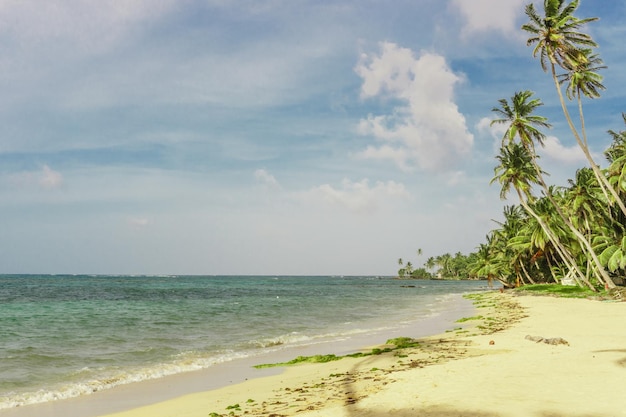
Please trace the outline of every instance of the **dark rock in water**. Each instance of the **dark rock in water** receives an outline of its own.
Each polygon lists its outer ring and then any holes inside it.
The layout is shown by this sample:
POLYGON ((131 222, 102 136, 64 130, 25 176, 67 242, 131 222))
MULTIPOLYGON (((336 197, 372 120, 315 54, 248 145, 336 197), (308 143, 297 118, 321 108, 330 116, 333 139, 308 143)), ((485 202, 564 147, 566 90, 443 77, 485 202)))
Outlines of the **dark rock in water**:
POLYGON ((405 288, 414 288, 417 286, 413 285, 403 285, 400 287, 405 288))

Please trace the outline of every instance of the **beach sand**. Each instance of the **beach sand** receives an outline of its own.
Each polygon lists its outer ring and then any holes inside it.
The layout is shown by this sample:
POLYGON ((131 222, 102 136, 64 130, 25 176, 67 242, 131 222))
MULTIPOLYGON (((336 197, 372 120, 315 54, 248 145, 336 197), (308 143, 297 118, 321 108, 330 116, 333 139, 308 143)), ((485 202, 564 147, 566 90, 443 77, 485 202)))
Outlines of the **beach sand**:
POLYGON ((274 374, 213 390, 183 396, 107 416, 113 417, 302 416, 310 417, 347 416, 381 417, 390 415, 440 417, 465 416, 483 417, 500 416, 574 417, 601 416, 626 416, 626 303, 532 296, 517 296, 495 292, 476 295, 477 316, 459 323, 454 330, 438 336, 419 339, 419 346, 385 353, 318 364, 301 364, 275 370, 274 374), (539 338, 552 339, 550 344, 539 338))

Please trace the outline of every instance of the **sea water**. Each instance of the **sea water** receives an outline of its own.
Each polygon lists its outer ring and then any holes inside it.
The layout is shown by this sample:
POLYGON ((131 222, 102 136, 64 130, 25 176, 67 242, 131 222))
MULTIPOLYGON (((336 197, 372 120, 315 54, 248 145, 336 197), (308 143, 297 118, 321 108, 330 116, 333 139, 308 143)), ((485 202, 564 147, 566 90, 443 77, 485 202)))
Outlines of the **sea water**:
POLYGON ((486 288, 483 281, 410 281, 381 277, 294 276, 97 276, 75 275, 0 275, 0 410, 84 395, 112 387, 210 367, 225 362, 297 346, 308 346, 406 326, 418 320, 444 313, 455 294, 477 291, 486 288))

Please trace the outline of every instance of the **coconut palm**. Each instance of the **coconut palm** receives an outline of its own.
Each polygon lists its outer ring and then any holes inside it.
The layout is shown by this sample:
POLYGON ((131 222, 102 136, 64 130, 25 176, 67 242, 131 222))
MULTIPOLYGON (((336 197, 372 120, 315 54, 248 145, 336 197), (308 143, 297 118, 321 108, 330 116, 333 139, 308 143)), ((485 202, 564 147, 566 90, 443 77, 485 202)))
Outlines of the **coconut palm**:
POLYGON ((609 271, 614 272, 619 269, 626 270, 626 231, 624 225, 616 222, 614 222, 611 228, 604 227, 601 233, 599 233, 594 241, 596 249, 600 251, 599 257, 602 263, 608 267, 609 271))
POLYGON ((534 141, 543 146, 545 136, 539 129, 540 127, 547 128, 551 126, 547 121, 547 118, 533 114, 536 109, 544 104, 537 98, 532 98, 534 92, 526 90, 515 93, 511 99, 511 104, 505 99, 499 99, 500 107, 495 107, 491 110, 499 115, 500 118, 492 120, 491 125, 498 124, 505 124, 508 126, 503 138, 503 144, 514 141, 517 136, 526 148, 531 148, 534 152, 534 141))
POLYGON ((594 54, 592 49, 588 48, 583 48, 578 51, 584 58, 577 61, 572 65, 566 64, 567 72, 557 77, 562 85, 567 82, 566 95, 572 101, 575 97, 580 102, 583 96, 590 98, 600 98, 600 90, 606 89, 602 83, 603 77, 597 71, 607 68, 597 54, 594 54))
MULTIPOLYGON (((614 138, 609 148, 604 152, 610 164, 608 170, 609 182, 614 185, 618 192, 626 195, 626 131, 616 132, 610 129, 608 133, 614 138)), ((622 117, 626 125, 626 113, 622 113, 622 117)))
POLYGON ((492 283, 493 279, 497 279, 506 286, 512 285, 504 278, 507 274, 504 265, 501 261, 501 257, 497 256, 495 246, 492 246, 490 240, 490 235, 487 235, 488 244, 480 244, 477 253, 469 267, 469 272, 476 277, 487 277, 489 287, 492 287, 492 283))
POLYGON ((572 16, 579 4, 579 0, 574 0, 567 4, 562 0, 544 0, 544 15, 540 16, 532 3, 526 6, 525 13, 531 21, 523 25, 522 29, 530 33, 531 37, 527 41, 528 46, 535 44, 533 56, 539 55, 542 68, 547 72, 549 62, 550 71, 558 94, 562 109, 568 124, 579 146, 585 155, 603 189, 609 192, 622 211, 626 216, 626 207, 615 190, 600 171, 592 156, 587 143, 582 110, 581 94, 591 98, 599 97, 599 90, 604 88, 601 83, 601 77, 595 72, 603 67, 597 55, 592 53, 592 48, 598 46, 591 36, 577 31, 583 25, 598 20, 596 17, 581 19, 572 16), (572 120, 566 105, 561 89, 561 83, 556 72, 557 65, 567 72, 561 79, 567 79, 571 80, 567 90, 569 96, 573 97, 574 92, 579 101, 579 110, 581 121, 582 139, 572 120))
MULTIPOLYGON (((502 185, 500 196, 504 200, 512 188, 516 191, 521 204, 526 211, 534 218, 535 218, 570 269, 575 271, 575 280, 580 284, 585 281, 584 276, 574 261, 571 255, 541 217, 531 208, 529 202, 535 201, 532 192, 532 185, 540 182, 539 176, 540 176, 533 161, 534 159, 528 149, 521 144, 513 142, 500 148, 500 154, 495 158, 500 162, 494 169, 495 176, 490 183, 497 181, 502 185)), ((591 288, 591 284, 585 283, 591 288)))
POLYGON ((530 33, 531 37, 527 41, 527 46, 534 45, 533 56, 539 55, 542 68, 547 72, 549 61, 552 72, 556 78, 555 65, 561 66, 572 65, 579 57, 578 50, 582 47, 597 47, 596 42, 587 34, 578 32, 577 29, 590 22, 598 20, 596 17, 583 19, 579 19, 573 16, 579 4, 579 0, 574 0, 567 4, 562 0, 544 0, 544 15, 540 16, 532 3, 528 4, 524 10, 531 22, 523 24, 522 29, 530 33))
POLYGON ((599 262, 590 242, 569 220, 553 197, 549 188, 543 178, 544 171, 542 171, 537 162, 538 157, 535 151, 534 140, 542 146, 545 135, 537 128, 550 126, 545 117, 534 115, 534 110, 543 104, 541 100, 532 98, 533 93, 529 91, 523 91, 514 93, 510 105, 506 99, 499 99, 501 107, 491 109, 503 118, 493 120, 491 124, 509 124, 502 141, 512 143, 517 137, 522 146, 527 150, 531 164, 535 169, 537 182, 543 189, 546 196, 553 205, 556 212, 562 219, 570 230, 585 247, 595 263, 602 281, 609 286, 614 285, 606 272, 599 262))
POLYGON ((600 90, 606 89, 602 83, 602 77, 596 71, 607 67, 602 64, 602 60, 595 54, 593 54, 591 49, 581 49, 580 53, 586 57, 586 58, 567 70, 568 72, 559 76, 559 79, 562 84, 567 82, 566 95, 571 100, 577 98, 581 126, 582 142, 579 136, 575 134, 578 143, 591 167, 598 182, 602 190, 605 194, 610 193, 614 200, 608 200, 609 204, 617 203, 617 204, 626 216, 626 206, 620 197, 618 192, 606 177, 594 160, 589 149, 585 125, 585 120, 583 112, 582 95, 591 98, 596 98, 600 97, 600 90))
POLYGON ((424 265, 426 269, 430 271, 431 270, 436 266, 435 258, 431 256, 426 261, 424 265))

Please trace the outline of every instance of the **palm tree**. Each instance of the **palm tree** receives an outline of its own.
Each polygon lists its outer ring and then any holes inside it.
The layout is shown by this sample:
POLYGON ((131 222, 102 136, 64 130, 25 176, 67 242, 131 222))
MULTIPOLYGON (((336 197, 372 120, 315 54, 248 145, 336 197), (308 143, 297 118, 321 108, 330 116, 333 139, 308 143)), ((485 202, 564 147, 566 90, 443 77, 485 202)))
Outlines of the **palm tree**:
MULTIPOLYGON (((618 192, 626 193, 626 131, 617 132, 610 130, 607 132, 612 136, 613 140, 609 148, 604 152, 610 164, 608 170, 609 181, 614 185, 618 192)), ((626 125, 626 113, 622 113, 622 117, 626 125)))
MULTIPOLYGON (((586 235, 587 240, 592 240, 599 224, 611 224, 613 221, 605 209, 607 205, 607 200, 600 190, 592 169, 587 168, 583 168, 576 171, 575 180, 569 179, 569 188, 563 190, 562 194, 564 201, 564 206, 571 222, 586 235)), ((596 265, 588 261, 587 264, 587 271, 594 270, 599 273, 596 265)))
POLYGON ((402 258, 399 258, 398 260, 398 264, 400 267, 400 268, 398 272, 398 275, 401 279, 406 273, 406 271, 404 267, 404 263, 402 258))
POLYGON ((435 259, 435 263, 440 267, 439 273, 444 277, 448 277, 449 276, 450 264, 452 258, 450 254, 449 253, 445 253, 445 254, 437 256, 435 259))
POLYGON ((410 261, 406 264, 405 268, 405 272, 406 276, 411 277, 413 272, 413 266, 411 262, 410 261))
POLYGON ((493 120, 491 124, 509 124, 502 141, 512 143, 517 137, 530 156, 530 161, 536 172, 537 183, 541 185, 546 196, 553 205, 556 211, 573 233, 585 247, 596 264, 602 281, 609 286, 614 285, 606 272, 600 264, 596 255, 588 239, 578 231, 565 215, 551 194, 550 190, 543 178, 543 172, 537 162, 538 157, 535 151, 534 140, 542 146, 545 136, 537 127, 550 127, 545 117, 534 115, 533 111, 543 104, 540 99, 532 99, 533 93, 529 91, 524 91, 513 94, 510 106, 506 99, 499 99, 501 107, 492 108, 494 112, 498 114, 503 118, 493 120))
POLYGON ((527 235, 522 235, 524 225, 528 223, 528 219, 523 209, 520 205, 504 206, 503 214, 505 219, 504 222, 495 222, 501 227, 494 231, 494 235, 504 242, 501 250, 509 261, 510 265, 515 271, 517 287, 525 281, 522 273, 532 284, 534 281, 528 273, 524 264, 530 261, 534 253, 530 239, 527 235))
MULTIPOLYGON (((584 276, 577 266, 570 253, 567 251, 558 238, 539 215, 530 207, 529 202, 534 200, 531 190, 533 184, 539 184, 539 175, 533 162, 533 157, 527 148, 522 145, 515 142, 511 142, 506 146, 501 147, 500 154, 495 158, 501 163, 494 168, 494 177, 490 183, 497 181, 502 185, 500 196, 504 200, 512 188, 517 192, 520 203, 531 216, 536 219, 546 234, 570 269, 575 271, 576 282, 581 286, 581 279, 584 283, 584 276)), ((585 282, 591 289, 594 286, 585 282)))
POLYGON ((500 107, 495 107, 491 110, 498 114, 501 118, 492 120, 491 125, 498 124, 507 124, 508 126, 503 138, 503 144, 514 141, 516 137, 519 137, 523 145, 534 152, 534 141, 537 141, 542 147, 546 136, 538 129, 539 127, 548 128, 552 126, 547 122, 547 118, 533 114, 534 110, 543 105, 542 101, 537 98, 532 98, 533 92, 526 90, 527 91, 516 92, 511 99, 511 104, 505 99, 499 99, 500 107))
POLYGON ((426 269, 430 270, 429 271, 433 269, 435 266, 436 265, 435 258, 431 256, 431 257, 428 258, 424 265, 426 269))
POLYGON ((577 98, 579 102, 579 107, 583 95, 590 98, 599 98, 600 94, 599 90, 605 90, 606 88, 602 83, 603 77, 597 73, 598 70, 607 68, 597 54, 593 54, 593 50, 589 48, 579 49, 580 54, 585 58, 572 65, 566 64, 567 72, 557 77, 561 84, 568 82, 566 90, 566 96, 571 100, 577 98))
POLYGON ((595 72, 603 67, 602 62, 592 51, 591 47, 598 47, 590 35, 576 31, 583 25, 598 20, 596 17, 581 19, 572 16, 579 4, 579 0, 574 0, 565 6, 564 0, 544 0, 544 16, 540 16, 532 3, 526 6, 525 13, 531 21, 523 25, 522 29, 530 33, 531 37, 527 41, 528 46, 535 44, 533 56, 539 55, 542 68, 547 71, 549 60, 551 73, 559 98, 563 112, 570 128, 579 146, 583 151, 598 180, 602 187, 609 191, 622 211, 626 216, 626 206, 618 197, 617 193, 601 173, 590 152, 587 143, 582 110, 581 94, 591 98, 599 97, 599 90, 605 88, 601 83, 602 77, 595 72), (573 123, 566 105, 560 86, 563 80, 571 80, 567 90, 568 97, 577 97, 579 101, 579 111, 581 118, 581 127, 584 139, 582 139, 573 123), (556 72, 556 66, 563 68, 567 73, 559 79, 556 72))
POLYGON ((540 16, 532 3, 528 4, 524 10, 531 22, 523 24, 522 29, 530 33, 531 37, 527 41, 528 46, 535 44, 533 56, 539 55, 542 68, 547 71, 549 61, 552 72, 556 78, 555 65, 561 66, 570 65, 580 58, 577 50, 582 47, 596 47, 597 45, 590 35, 575 31, 580 27, 599 18, 593 18, 579 19, 573 16, 579 4, 579 0, 574 0, 565 6, 564 0, 544 0, 544 16, 540 16))
POLYGON ((502 279, 502 264, 498 260, 494 253, 493 248, 488 244, 480 244, 477 253, 477 255, 470 266, 470 273, 478 277, 487 277, 489 287, 492 287, 492 282, 494 278, 502 282, 506 287, 510 284, 502 279))

